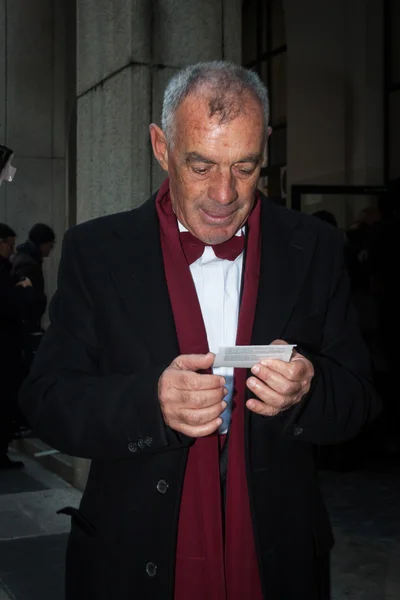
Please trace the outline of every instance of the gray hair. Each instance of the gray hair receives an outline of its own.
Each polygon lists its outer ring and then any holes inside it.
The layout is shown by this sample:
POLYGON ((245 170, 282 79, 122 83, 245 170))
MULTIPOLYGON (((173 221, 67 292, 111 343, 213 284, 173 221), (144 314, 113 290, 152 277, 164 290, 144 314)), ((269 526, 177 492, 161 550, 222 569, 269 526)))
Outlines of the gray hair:
POLYGON ((176 111, 181 103, 188 95, 197 91, 202 87, 207 87, 209 91, 207 97, 209 104, 209 114, 210 118, 216 114, 218 115, 221 123, 227 123, 243 113, 243 96, 250 92, 257 98, 263 108, 264 116, 265 132, 267 131, 269 116, 269 107, 268 92, 266 87, 255 72, 226 61, 214 61, 198 63, 187 67, 181 70, 171 78, 165 90, 164 95, 162 113, 162 128, 170 145, 173 139, 174 119, 176 111))

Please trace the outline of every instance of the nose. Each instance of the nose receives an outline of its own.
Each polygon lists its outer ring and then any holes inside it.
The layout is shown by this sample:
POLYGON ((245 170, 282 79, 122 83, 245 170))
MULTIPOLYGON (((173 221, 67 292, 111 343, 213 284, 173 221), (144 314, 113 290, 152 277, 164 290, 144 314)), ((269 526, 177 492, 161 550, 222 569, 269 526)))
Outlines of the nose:
POLYGON ((216 172, 210 184, 208 194, 209 198, 222 205, 228 205, 237 199, 238 195, 236 188, 236 179, 230 171, 228 173, 216 172))

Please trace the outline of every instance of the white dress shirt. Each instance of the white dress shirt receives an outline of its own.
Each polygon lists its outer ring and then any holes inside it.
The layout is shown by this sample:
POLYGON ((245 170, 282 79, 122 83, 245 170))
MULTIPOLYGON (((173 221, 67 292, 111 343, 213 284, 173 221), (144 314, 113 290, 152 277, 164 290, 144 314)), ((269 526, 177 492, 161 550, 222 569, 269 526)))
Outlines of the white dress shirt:
MULTIPOLYGON (((217 258, 211 246, 206 246, 202 256, 189 266, 196 290, 206 331, 209 350, 216 354, 220 346, 233 346, 236 342, 243 260, 243 252, 233 261, 217 258)), ((230 367, 213 368, 213 373, 224 376, 229 393, 225 398, 228 405, 222 416, 223 422, 220 428, 219 433, 226 433, 229 427, 231 415, 231 408, 233 389, 233 375, 234 369, 230 367)), ((188 231, 185 227, 178 221, 179 231, 188 231)), ((244 231, 240 230, 236 235, 244 235, 244 231)))

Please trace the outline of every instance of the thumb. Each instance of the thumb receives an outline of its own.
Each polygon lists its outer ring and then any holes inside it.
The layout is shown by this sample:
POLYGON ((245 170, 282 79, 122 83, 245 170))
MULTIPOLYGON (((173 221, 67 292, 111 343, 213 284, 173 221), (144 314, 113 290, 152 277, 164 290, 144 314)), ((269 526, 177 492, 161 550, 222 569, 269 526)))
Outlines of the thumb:
MULTIPOLYGON (((290 358, 291 361, 296 360, 308 360, 298 352, 295 347, 294 347, 292 351, 291 360, 290 358)), ((288 345, 288 342, 287 342, 283 340, 277 339, 272 342, 271 341, 271 345, 288 345)))
POLYGON ((178 357, 173 361, 172 365, 182 370, 196 371, 205 369, 209 369, 213 364, 216 355, 210 352, 206 354, 200 354, 182 355, 178 357))

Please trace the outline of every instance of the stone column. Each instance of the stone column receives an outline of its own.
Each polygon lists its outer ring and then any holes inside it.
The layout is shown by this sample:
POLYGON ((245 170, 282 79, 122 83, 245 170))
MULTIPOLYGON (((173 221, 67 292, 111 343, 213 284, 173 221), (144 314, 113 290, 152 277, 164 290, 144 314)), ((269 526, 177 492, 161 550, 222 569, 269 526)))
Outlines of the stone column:
MULTIPOLYGON (((241 63, 241 0, 235 0, 82 0, 78 0, 77 91, 77 218, 80 222, 102 215, 132 208, 141 204, 157 189, 164 176, 152 155, 148 127, 151 122, 160 123, 163 90, 168 79, 178 68, 194 62, 226 58, 241 63)), ((77 461, 77 470, 80 487, 84 484, 84 470, 82 461, 77 461)))
POLYGON ((184 2, 177 0, 84 0, 77 3, 78 13, 78 163, 77 184, 78 222, 101 215, 131 208, 142 203, 159 185, 162 175, 152 157, 147 125, 154 121, 159 124, 163 90, 168 79, 179 67, 199 61, 225 58, 241 62, 241 0, 188 0, 184 2))

